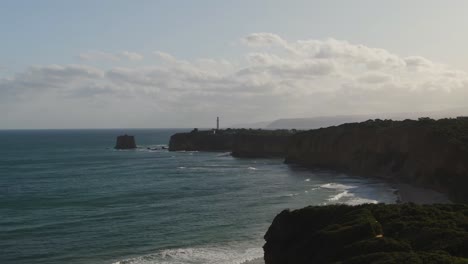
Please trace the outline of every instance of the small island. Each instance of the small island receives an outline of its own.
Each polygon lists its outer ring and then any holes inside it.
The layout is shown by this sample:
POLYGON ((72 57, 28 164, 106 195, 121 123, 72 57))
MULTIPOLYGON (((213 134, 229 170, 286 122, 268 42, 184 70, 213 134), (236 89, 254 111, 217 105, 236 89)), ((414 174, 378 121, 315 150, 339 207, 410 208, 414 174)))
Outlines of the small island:
POLYGON ((117 137, 116 142, 115 149, 133 149, 137 148, 134 136, 126 135, 126 134, 117 137))

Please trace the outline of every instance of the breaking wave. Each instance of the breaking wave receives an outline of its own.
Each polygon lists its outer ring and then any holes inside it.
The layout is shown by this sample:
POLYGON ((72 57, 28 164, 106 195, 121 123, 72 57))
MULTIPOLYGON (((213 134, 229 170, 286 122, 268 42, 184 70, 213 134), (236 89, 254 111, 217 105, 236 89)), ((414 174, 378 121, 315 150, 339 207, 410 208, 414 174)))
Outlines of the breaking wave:
POLYGON ((235 249, 228 247, 202 247, 198 248, 183 248, 162 250, 153 254, 146 255, 119 261, 118 261, 113 264, 202 264, 200 263, 209 264, 237 264, 250 263, 255 260, 261 259, 263 256, 263 252, 262 248, 235 249))

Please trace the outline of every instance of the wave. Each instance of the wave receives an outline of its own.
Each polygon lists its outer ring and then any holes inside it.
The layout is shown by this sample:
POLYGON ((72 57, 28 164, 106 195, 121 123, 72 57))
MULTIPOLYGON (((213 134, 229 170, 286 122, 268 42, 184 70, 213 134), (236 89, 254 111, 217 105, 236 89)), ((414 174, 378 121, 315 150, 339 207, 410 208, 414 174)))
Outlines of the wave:
POLYGON ((226 152, 222 153, 215 156, 220 157, 231 156, 231 152, 226 152))
POLYGON ((248 170, 257 170, 257 168, 253 167, 248 167, 248 170))
POLYGON ((237 264, 250 263, 263 257, 263 252, 262 248, 250 248, 241 250, 241 249, 236 250, 228 247, 208 247, 204 248, 200 247, 201 248, 189 248, 169 249, 160 251, 153 254, 146 255, 119 261, 118 261, 113 264, 203 264, 237 264))
POLYGON ((354 197, 354 194, 348 192, 348 191, 345 191, 341 192, 333 196, 332 196, 328 199, 326 200, 331 201, 338 201, 343 198, 348 197, 354 197))
POLYGON ((350 190, 357 188, 357 186, 348 185, 333 183, 326 183, 328 184, 321 185, 320 188, 330 189, 335 190, 340 192, 336 193, 338 194, 332 195, 327 199, 327 201, 337 203, 342 203, 350 205, 356 205, 368 203, 378 203, 378 201, 373 199, 370 199, 362 197, 358 193, 354 192, 354 193, 350 190))
POLYGON ((326 184, 320 185, 321 188, 330 189, 345 190, 355 188, 358 186, 347 185, 335 183, 328 183, 326 184))
POLYGON ((371 199, 362 198, 358 197, 351 199, 350 200, 346 202, 346 204, 351 205, 357 205, 369 203, 377 204, 379 201, 371 199))

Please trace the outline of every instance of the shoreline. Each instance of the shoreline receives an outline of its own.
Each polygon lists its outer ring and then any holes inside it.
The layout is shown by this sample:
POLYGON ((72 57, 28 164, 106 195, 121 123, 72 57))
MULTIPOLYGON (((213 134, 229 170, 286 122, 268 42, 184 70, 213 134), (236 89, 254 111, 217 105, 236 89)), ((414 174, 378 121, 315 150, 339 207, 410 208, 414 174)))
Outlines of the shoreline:
POLYGON ((398 196, 396 203, 404 203, 427 204, 449 204, 453 203, 446 194, 430 189, 425 188, 421 187, 417 187, 409 184, 401 183, 391 185, 396 189, 394 193, 398 196))

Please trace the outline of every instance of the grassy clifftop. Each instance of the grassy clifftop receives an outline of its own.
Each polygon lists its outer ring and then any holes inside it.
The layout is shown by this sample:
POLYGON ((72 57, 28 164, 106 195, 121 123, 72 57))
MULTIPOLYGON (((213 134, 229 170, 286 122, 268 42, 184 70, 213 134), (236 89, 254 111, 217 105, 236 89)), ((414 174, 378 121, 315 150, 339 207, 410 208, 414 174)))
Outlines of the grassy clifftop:
POLYGON ((292 211, 285 210, 276 217, 265 236, 266 243, 264 248, 266 264, 275 264, 336 263, 350 264, 359 263, 468 263, 468 205, 425 205, 403 204, 395 205, 373 204, 367 204, 356 206, 339 205, 323 206, 313 206, 298 210, 292 211))

